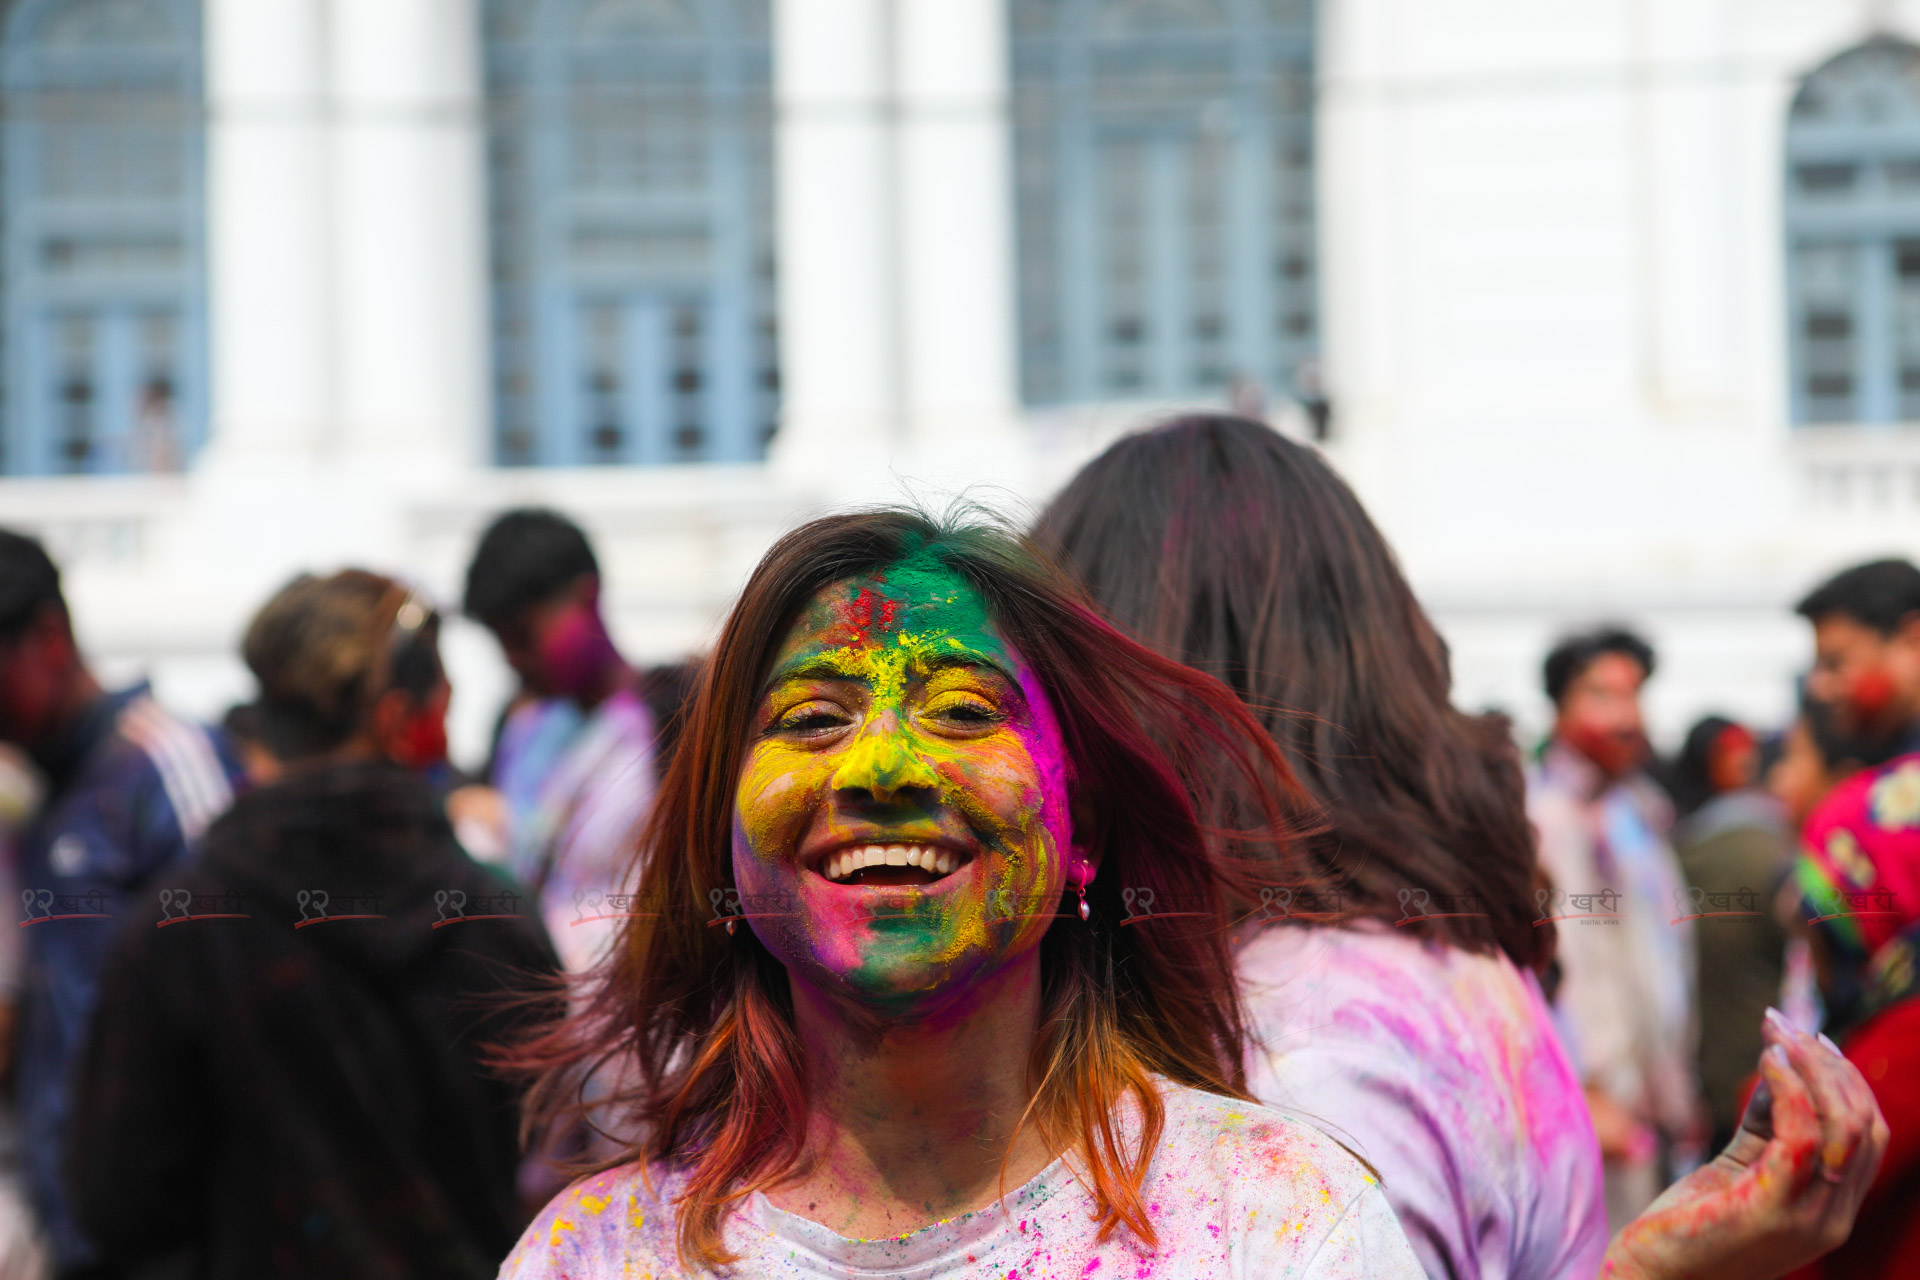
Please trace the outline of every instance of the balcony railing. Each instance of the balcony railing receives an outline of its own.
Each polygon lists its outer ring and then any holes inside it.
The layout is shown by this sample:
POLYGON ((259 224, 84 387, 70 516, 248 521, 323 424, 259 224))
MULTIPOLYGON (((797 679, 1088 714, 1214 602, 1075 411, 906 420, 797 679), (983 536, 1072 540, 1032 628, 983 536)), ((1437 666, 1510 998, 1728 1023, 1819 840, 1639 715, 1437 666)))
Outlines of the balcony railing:
POLYGON ((155 529, 187 502, 187 481, 183 476, 171 475, 0 479, 0 526, 39 538, 64 571, 139 572, 148 567, 155 552, 155 529))

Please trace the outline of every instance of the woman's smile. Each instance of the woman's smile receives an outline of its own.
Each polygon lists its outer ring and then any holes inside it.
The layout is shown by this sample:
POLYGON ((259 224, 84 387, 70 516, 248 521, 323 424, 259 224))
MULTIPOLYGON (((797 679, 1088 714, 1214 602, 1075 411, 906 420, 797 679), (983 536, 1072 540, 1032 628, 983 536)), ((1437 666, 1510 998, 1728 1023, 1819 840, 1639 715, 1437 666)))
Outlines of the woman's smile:
POLYGON ((812 867, 815 872, 832 883, 854 887, 921 887, 938 883, 972 861, 970 854, 932 844, 867 842, 853 844, 830 851, 812 867))

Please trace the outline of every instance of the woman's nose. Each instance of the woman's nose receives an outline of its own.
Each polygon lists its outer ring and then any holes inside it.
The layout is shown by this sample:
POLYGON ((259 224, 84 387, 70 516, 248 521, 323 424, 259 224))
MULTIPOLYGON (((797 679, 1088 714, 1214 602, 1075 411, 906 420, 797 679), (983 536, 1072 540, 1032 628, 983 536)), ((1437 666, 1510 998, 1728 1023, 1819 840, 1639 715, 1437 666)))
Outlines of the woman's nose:
POLYGON ((936 785, 936 775, 928 763, 917 751, 895 714, 889 713, 876 719, 864 728, 833 775, 832 784, 836 791, 862 794, 877 803, 890 803, 906 792, 930 790, 936 785))

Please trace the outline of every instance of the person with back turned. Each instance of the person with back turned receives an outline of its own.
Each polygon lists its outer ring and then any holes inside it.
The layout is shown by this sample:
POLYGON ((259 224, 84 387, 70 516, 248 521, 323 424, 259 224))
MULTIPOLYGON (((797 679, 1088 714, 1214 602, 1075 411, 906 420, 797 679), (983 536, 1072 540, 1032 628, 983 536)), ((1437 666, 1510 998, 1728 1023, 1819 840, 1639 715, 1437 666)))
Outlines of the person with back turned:
MULTIPOLYGON (((1357 497, 1319 453, 1247 419, 1196 413, 1122 439, 1083 469, 1040 515, 1035 537, 1115 621, 1165 654, 1227 680, 1269 732, 1322 818, 1284 846, 1251 849, 1268 883, 1234 912, 1233 942, 1248 1030, 1247 1087, 1256 1099, 1315 1118, 1370 1162, 1430 1278, 1770 1280, 1843 1240, 1886 1139, 1860 1074, 1812 1038, 1771 1020, 1760 1071, 1770 1082, 1727 1147, 1607 1241, 1600 1159, 1580 1083, 1559 1041, 1539 986, 1560 930, 1538 921, 1538 861, 1525 811, 1520 760, 1504 716, 1466 714, 1453 707, 1446 646, 1357 497)), ((1248 825, 1232 786, 1209 792, 1209 827, 1225 835, 1248 825)), ((1197 775, 1230 777, 1204 759, 1188 762, 1197 775)))
POLYGON ((246 794, 210 831, 197 863, 164 885, 119 936, 103 976, 99 1011, 77 1074, 67 1170, 74 1208, 115 1274, 285 1280, 478 1280, 493 1276, 520 1228, 517 1092, 485 1066, 488 1047, 514 1037, 557 979, 557 960, 523 894, 463 853, 424 771, 444 759, 448 688, 437 650, 438 614, 398 582, 350 569, 326 578, 300 577, 275 596, 252 622, 242 650, 260 685, 258 732, 281 766, 280 779, 246 794))

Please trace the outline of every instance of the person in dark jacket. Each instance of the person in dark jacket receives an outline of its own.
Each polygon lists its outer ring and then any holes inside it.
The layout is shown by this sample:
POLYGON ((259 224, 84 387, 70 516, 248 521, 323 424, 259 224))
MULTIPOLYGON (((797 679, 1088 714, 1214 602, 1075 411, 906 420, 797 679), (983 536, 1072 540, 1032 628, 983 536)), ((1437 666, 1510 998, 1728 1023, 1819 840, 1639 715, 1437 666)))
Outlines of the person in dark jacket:
POLYGON ((518 1199, 518 1092, 486 1067, 487 1047, 513 1038, 557 989, 555 953, 522 893, 463 853, 422 770, 444 756, 448 690, 436 649, 437 615, 397 582, 351 570, 296 580, 260 611, 243 648, 261 687, 258 732, 285 769, 281 779, 247 794, 210 830, 198 859, 169 882, 115 941, 89 1043, 79 1065, 67 1159, 69 1196, 112 1276, 388 1280, 493 1276, 526 1220, 518 1199))

